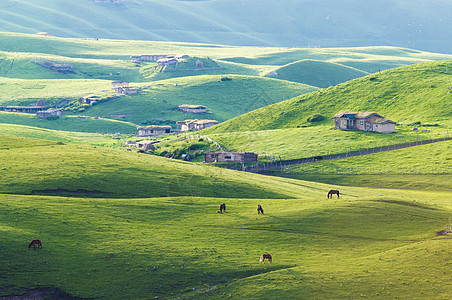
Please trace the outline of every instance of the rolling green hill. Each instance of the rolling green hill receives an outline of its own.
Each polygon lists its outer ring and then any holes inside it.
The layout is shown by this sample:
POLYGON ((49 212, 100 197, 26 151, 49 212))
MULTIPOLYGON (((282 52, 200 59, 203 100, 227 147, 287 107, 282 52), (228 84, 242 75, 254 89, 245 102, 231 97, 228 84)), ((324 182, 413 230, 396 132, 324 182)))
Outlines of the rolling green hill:
POLYGON ((331 87, 268 106, 230 120, 212 129, 207 129, 206 133, 234 132, 286 128, 294 128, 309 125, 308 118, 316 114, 321 114, 327 118, 323 123, 330 123, 329 118, 341 111, 374 111, 390 119, 403 124, 409 124, 414 122, 448 124, 452 115, 452 106, 444 104, 450 103, 452 95, 450 85, 452 74, 452 60, 435 62, 423 63, 380 72, 331 87))
POLYGON ((223 1, 188 1, 126 0, 115 3, 87 0, 74 1, 62 0, 43 0, 38 3, 31 3, 26 0, 3 0, 0 6, 0 31, 31 33, 48 32, 56 36, 66 37, 132 39, 241 45, 257 45, 293 47, 332 47, 382 45, 391 45, 446 53, 450 53, 450 43, 445 29, 449 26, 447 15, 443 13, 451 9, 451 2, 443 0, 410 2, 399 0, 390 3, 355 0, 344 2, 329 0, 314 4, 307 0, 286 0, 276 3, 270 0, 265 0, 258 3, 247 3, 239 0, 223 1))
POLYGON ((444 299, 450 296, 449 286, 441 284, 448 279, 450 266, 447 249, 452 245, 448 237, 436 236, 436 232, 444 229, 451 213, 450 192, 401 190, 384 188, 367 188, 339 186, 225 170, 126 151, 55 141, 56 132, 39 130, 41 139, 25 137, 33 129, 16 127, 17 135, 0 135, 0 228, 2 235, 0 296, 38 292, 78 297, 87 298, 155 298, 222 299, 230 298, 289 299, 299 297, 328 299, 366 297, 377 299, 425 297, 431 299, 444 299), (326 200, 326 192, 333 187, 341 190, 341 198, 326 200), (272 253, 273 264, 261 264, 258 257, 264 253, 272 253), (37 238, 42 241, 43 249, 27 249, 28 242, 37 238), (227 213, 216 213, 221 202, 227 203, 227 213), (256 204, 262 204, 266 214, 256 215, 256 204))
MULTIPOLYGON (((21 34, 0 33, 0 101, 1 105, 29 105, 43 98, 48 105, 55 105, 62 102, 70 102, 70 109, 65 112, 67 116, 84 114, 93 117, 114 118, 110 116, 122 116, 120 120, 140 125, 153 124, 175 125, 178 120, 199 117, 174 110, 178 105, 185 104, 205 105, 211 113, 205 117, 224 121, 257 108, 297 96, 318 89, 310 85, 322 87, 332 85, 379 70, 427 61, 450 58, 450 56, 392 47, 345 48, 335 49, 296 49, 261 47, 242 47, 161 42, 107 40, 67 39, 21 34), (147 53, 163 53, 188 54, 188 58, 180 62, 174 72, 159 72, 155 68, 156 62, 133 63, 129 56, 147 53), (132 87, 147 87, 138 94, 114 99, 110 83, 117 80, 130 82, 132 87), (71 65, 73 72, 60 73, 33 62, 63 63, 71 65), (91 94, 112 100, 99 102, 94 106, 76 104, 79 98, 91 94), (195 63, 199 59, 208 67, 221 65, 222 69, 208 70, 196 70, 195 63), (281 74, 270 79, 264 77, 270 70, 277 70, 281 74), (221 82, 222 76, 233 80, 221 82)), ((109 131, 130 132, 122 126, 103 130, 96 126, 79 126, 77 122, 71 126, 58 128, 91 132, 109 131)), ((39 121, 31 122, 33 118, 27 118, 26 125, 55 129, 54 124, 39 121)), ((19 124, 23 118, 16 119, 2 115, 1 122, 19 124)), ((109 125, 120 125, 120 123, 109 123, 109 125)))

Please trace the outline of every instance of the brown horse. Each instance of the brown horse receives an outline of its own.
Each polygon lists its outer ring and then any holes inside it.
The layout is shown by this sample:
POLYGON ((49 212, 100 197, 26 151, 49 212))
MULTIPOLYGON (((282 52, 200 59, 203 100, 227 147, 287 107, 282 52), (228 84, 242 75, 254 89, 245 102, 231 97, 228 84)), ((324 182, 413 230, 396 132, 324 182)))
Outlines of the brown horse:
POLYGON ((29 243, 28 248, 31 248, 32 245, 35 250, 37 245, 39 249, 42 249, 42 244, 40 240, 38 239, 34 239, 36 240, 32 240, 30 244, 29 243))
POLYGON ((264 212, 261 205, 259 204, 258 203, 257 208, 258 214, 262 213, 263 215, 264 213, 264 212))
POLYGON ((225 212, 226 211, 226 207, 225 203, 222 203, 220 206, 220 211, 218 212, 222 213, 224 211, 225 212))
POLYGON ((331 199, 333 194, 337 194, 338 199, 339 197, 339 191, 337 190, 330 190, 328 193, 327 198, 330 198, 331 195, 331 199))
POLYGON ((272 263, 272 258, 271 254, 263 254, 262 256, 261 254, 260 261, 261 263, 265 263, 265 259, 269 260, 268 261, 268 263, 272 263))

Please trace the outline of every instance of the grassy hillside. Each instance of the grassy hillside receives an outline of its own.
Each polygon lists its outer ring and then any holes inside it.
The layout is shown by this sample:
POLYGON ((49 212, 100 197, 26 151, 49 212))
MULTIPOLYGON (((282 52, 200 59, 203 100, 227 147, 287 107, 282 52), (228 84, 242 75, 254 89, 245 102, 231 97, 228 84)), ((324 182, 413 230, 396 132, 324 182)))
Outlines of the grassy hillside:
POLYGON ((7 135, 2 135, 0 153, 1 161, 8 162, 0 171, 1 178, 0 185, 0 193, 29 194, 71 195, 83 195, 89 197, 102 197, 125 198, 148 197, 183 196, 221 197, 228 198, 246 197, 253 198, 292 198, 297 195, 283 181, 277 189, 272 186, 273 179, 257 175, 251 175, 204 166, 200 166, 150 155, 101 147, 97 148, 89 145, 77 144, 65 144, 61 142, 50 143, 37 139, 7 135), (262 182, 256 185, 256 178, 262 182))
POLYGON ((450 102, 452 95, 450 87, 450 83, 452 76, 452 61, 435 62, 423 63, 380 72, 347 82, 342 84, 265 107, 236 118, 222 124, 214 129, 208 129, 207 133, 233 132, 282 128, 293 128, 308 125, 307 119, 316 114, 320 114, 326 117, 325 123, 331 123, 328 119, 338 112, 347 110, 354 111, 375 111, 396 122, 407 124, 415 122, 428 123, 439 123, 448 124, 452 115, 452 106, 443 104, 450 102))
POLYGON ((314 86, 324 88, 367 75, 368 73, 357 69, 334 63, 328 63, 312 60, 304 60, 291 63, 273 71, 278 74, 275 78, 291 81, 305 83, 314 86))
POLYGON ((241 76, 237 75, 227 76, 231 80, 221 81, 222 76, 201 75, 164 80, 150 83, 151 87, 145 90, 141 94, 126 96, 88 108, 83 113, 88 115, 106 117, 110 115, 131 115, 120 119, 138 124, 166 124, 175 127, 175 123, 179 120, 204 118, 217 120, 221 122, 249 111, 305 93, 316 90, 316 88, 301 84, 254 76, 241 76), (177 107, 183 104, 205 105, 210 113, 200 115, 178 111, 177 107))
POLYGON ((355 0, 342 3, 330 0, 315 4, 307 0, 285 0, 278 3, 268 0, 257 3, 244 3, 238 0, 224 1, 167 1, 163 2, 154 0, 140 1, 123 1, 119 4, 95 2, 91 0, 70 1, 66 0, 46 0, 31 4, 25 0, 4 0, 0 7, 1 16, 0 31, 35 33, 45 31, 57 36, 67 37, 133 39, 209 43, 219 43, 235 45, 260 45, 294 47, 329 47, 383 45, 392 45, 448 53, 451 47, 444 29, 448 27, 448 20, 443 11, 451 10, 451 4, 446 0, 418 1, 414 4, 401 0, 393 1, 390 8, 387 3, 364 2, 355 0))

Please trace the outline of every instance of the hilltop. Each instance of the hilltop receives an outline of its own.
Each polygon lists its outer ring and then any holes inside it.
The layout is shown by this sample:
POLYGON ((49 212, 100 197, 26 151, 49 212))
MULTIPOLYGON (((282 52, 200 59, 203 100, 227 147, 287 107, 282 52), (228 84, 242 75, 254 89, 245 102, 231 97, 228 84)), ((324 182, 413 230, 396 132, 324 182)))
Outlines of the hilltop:
POLYGON ((276 3, 271 0, 263 0, 258 3, 235 0, 225 1, 164 1, 148 0, 144 1, 128 0, 115 1, 87 0, 72 1, 66 0, 44 0, 32 4, 24 0, 3 0, 0 6, 1 21, 0 31, 31 33, 47 32, 55 36, 66 37, 153 40, 238 45, 299 47, 350 47, 376 45, 395 46, 450 53, 451 45, 445 29, 450 27, 448 17, 443 13, 452 9, 451 2, 443 0, 410 2, 401 0, 388 2, 327 0, 314 4, 307 0, 286 0, 276 3))

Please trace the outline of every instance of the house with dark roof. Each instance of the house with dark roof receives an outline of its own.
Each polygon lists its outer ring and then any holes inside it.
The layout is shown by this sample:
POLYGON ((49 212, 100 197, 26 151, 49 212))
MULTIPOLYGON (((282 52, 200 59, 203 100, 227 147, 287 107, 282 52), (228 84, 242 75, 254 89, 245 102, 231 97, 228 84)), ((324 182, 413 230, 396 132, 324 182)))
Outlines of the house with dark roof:
POLYGON ((395 126, 397 123, 386 118, 374 112, 354 112, 344 111, 346 112, 341 112, 332 117, 335 123, 335 129, 350 130, 357 130, 370 131, 382 133, 390 133, 395 132, 395 126))

